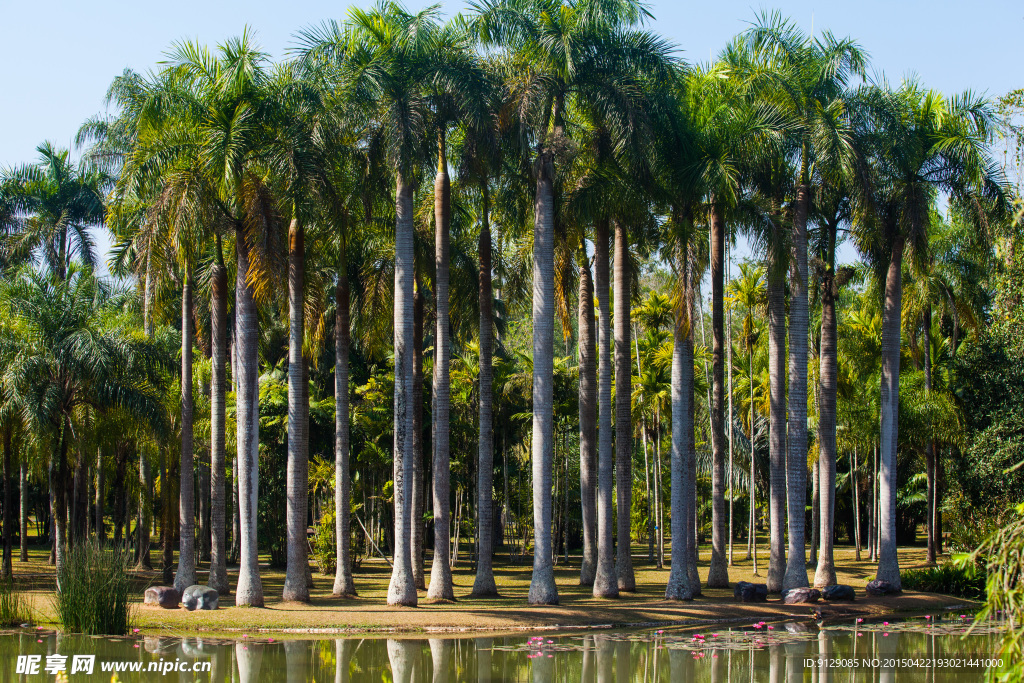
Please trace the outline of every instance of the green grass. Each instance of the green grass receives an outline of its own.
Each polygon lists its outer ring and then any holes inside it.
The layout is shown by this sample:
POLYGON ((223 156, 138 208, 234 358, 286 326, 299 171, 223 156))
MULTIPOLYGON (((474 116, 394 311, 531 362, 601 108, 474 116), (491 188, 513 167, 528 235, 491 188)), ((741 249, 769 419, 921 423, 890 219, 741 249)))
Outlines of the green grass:
POLYGON ((0 582, 0 626, 17 626, 31 620, 31 611, 25 596, 16 590, 12 579, 0 582))
POLYGON ((54 598, 54 606, 64 631, 94 635, 126 635, 131 627, 131 600, 133 594, 129 571, 131 555, 120 549, 105 549, 92 541, 69 548, 64 565, 57 575, 58 588, 54 598))

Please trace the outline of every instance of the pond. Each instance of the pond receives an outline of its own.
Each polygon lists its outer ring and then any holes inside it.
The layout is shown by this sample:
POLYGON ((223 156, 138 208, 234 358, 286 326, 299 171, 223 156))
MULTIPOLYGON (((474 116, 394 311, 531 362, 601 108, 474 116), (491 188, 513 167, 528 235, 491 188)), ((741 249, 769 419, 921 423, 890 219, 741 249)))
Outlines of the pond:
POLYGON ((983 680, 987 661, 997 653, 1003 626, 995 620, 969 631, 969 615, 935 615, 896 622, 848 620, 820 625, 812 621, 718 625, 699 628, 655 628, 622 630, 531 633, 488 637, 276 637, 253 633, 231 638, 159 635, 118 638, 61 635, 32 626, 0 636, 1 680, 64 680, 125 681, 176 680, 254 683, 258 681, 534 681, 701 681, 742 682, 800 680, 825 681, 958 681, 983 680))

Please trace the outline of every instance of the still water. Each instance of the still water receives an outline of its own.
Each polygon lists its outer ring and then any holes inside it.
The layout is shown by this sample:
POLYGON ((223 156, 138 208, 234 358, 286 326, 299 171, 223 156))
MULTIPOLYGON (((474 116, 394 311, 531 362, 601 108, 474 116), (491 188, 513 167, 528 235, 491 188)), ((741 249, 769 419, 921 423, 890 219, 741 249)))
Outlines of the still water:
POLYGON ((848 621, 826 624, 783 622, 722 625, 697 629, 648 629, 508 635, 477 638, 276 638, 254 633, 237 638, 152 636, 119 638, 60 635, 31 627, 0 636, 0 680, 139 681, 205 681, 251 683, 266 681, 394 681, 398 683, 426 681, 635 681, 639 682, 686 681, 733 683, 792 681, 919 681, 926 682, 983 680, 987 663, 998 650, 1002 627, 997 621, 981 626, 968 635, 969 617, 948 615, 910 619, 897 623, 848 621))

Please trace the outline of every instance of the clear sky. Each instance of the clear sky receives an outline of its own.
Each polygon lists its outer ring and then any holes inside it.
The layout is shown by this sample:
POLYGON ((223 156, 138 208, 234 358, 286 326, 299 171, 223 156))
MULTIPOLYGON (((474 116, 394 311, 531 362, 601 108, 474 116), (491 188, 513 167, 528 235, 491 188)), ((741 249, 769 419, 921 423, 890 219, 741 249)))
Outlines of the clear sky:
MULTIPOLYGON (((80 122, 102 111, 105 93, 110 81, 126 67, 142 71, 153 68, 172 42, 192 37, 212 45, 251 26, 263 48, 274 56, 284 55, 296 30, 329 18, 343 18, 349 2, 237 0, 180 0, 170 3, 107 1, 0 0, 0 168, 34 159, 36 146, 45 139, 69 147, 80 122)), ((801 0, 771 4, 729 0, 686 2, 659 0, 648 3, 655 19, 650 26, 680 48, 683 58, 704 63, 763 9, 777 9, 809 31, 831 30, 835 35, 855 37, 872 57, 872 68, 895 82, 911 72, 925 84, 947 93, 970 88, 995 96, 1024 86, 1024 2, 1007 0, 950 1, 946 0, 847 0, 840 2, 801 0)), ((467 6, 460 0, 442 4, 446 13, 462 11, 467 6)), ((408 0, 407 6, 415 10, 430 3, 408 0)))

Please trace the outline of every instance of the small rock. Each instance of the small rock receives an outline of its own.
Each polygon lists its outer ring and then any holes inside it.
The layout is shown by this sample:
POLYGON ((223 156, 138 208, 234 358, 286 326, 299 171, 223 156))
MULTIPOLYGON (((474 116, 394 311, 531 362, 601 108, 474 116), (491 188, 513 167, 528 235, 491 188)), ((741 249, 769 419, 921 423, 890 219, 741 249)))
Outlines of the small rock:
POLYGON ((822 590, 822 596, 825 601, 855 601, 855 591, 853 587, 848 585, 833 585, 822 590))
POLYGON ((144 595, 144 604, 153 605, 157 605, 166 609, 173 609, 177 608, 181 599, 181 594, 174 588, 170 586, 153 586, 146 589, 144 595))
POLYGON ((878 597, 899 593, 901 591, 897 589, 888 581, 876 579, 868 583, 866 587, 866 591, 868 595, 878 597))
POLYGON ((795 588, 782 591, 783 604, 795 604, 816 603, 821 597, 821 593, 817 589, 811 588, 795 588))
POLYGON ((201 585, 195 585, 187 587, 182 596, 182 605, 188 610, 218 610, 219 594, 216 589, 201 585))
POLYGON ((739 601, 744 602, 767 602, 768 590, 766 584, 754 584, 750 582, 741 581, 736 584, 734 591, 734 598, 739 601))

